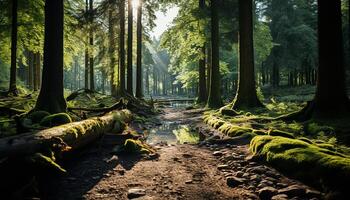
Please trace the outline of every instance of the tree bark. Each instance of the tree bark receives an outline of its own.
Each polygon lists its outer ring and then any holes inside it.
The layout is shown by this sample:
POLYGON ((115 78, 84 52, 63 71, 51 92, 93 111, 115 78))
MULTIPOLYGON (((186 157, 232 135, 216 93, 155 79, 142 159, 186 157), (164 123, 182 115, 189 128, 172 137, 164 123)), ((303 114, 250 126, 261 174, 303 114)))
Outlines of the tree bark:
POLYGON ((28 67, 28 85, 29 89, 33 89, 33 73, 34 63, 33 65, 34 61, 34 57, 32 51, 27 51, 28 67))
POLYGON ((136 81, 136 96, 137 98, 141 98, 143 97, 143 93, 142 88, 143 90, 142 83, 142 0, 139 0, 139 3, 137 13, 137 62, 136 81))
MULTIPOLYGON (((85 74, 84 81, 84 85, 85 89, 88 89, 89 87, 89 52, 88 47, 89 49, 88 41, 88 37, 86 38, 85 51, 85 69, 84 76, 85 74)), ((88 8, 89 0, 86 0, 86 5, 85 12, 88 13, 88 8)))
POLYGON ((218 13, 219 1, 217 0, 211 0, 211 37, 212 55, 211 74, 210 87, 207 105, 211 108, 217 108, 223 105, 221 97, 221 91, 219 63, 219 18, 218 13))
POLYGON ((119 78, 120 84, 119 82, 120 91, 122 95, 125 94, 125 0, 121 0, 120 2, 119 9, 120 19, 119 23, 120 28, 119 47, 119 70, 119 78))
POLYGON ((115 82, 115 69, 116 65, 115 50, 115 31, 113 15, 114 15, 114 7, 109 9, 109 46, 110 70, 110 83, 111 95, 115 97, 117 96, 117 86, 115 82))
MULTIPOLYGON (((93 50, 91 50, 90 55, 89 61, 90 67, 89 66, 90 80, 90 90, 95 90, 94 75, 94 59, 93 50)), ((94 42, 93 29, 92 27, 93 23, 93 17, 94 19, 93 12, 93 0, 90 0, 89 4, 90 16, 90 30, 89 35, 90 33, 89 40, 89 41, 91 49, 93 49, 94 42)))
POLYGON ((16 82, 17 76, 17 65, 16 67, 17 59, 17 42, 18 22, 18 15, 17 11, 18 7, 18 0, 12 0, 12 18, 11 41, 11 59, 10 76, 9 89, 8 93, 13 94, 17 96, 18 94, 16 82))
POLYGON ((133 15, 132 0, 128 0, 128 42, 127 40, 128 44, 127 51, 128 51, 127 56, 127 92, 131 95, 133 96, 133 62, 132 64, 133 58, 133 15))
POLYGON ((315 106, 314 115, 321 117, 325 117, 335 115, 349 111, 349 100, 346 93, 345 76, 345 70, 343 58, 343 46, 341 11, 341 0, 335 0, 331 1, 323 0, 318 0, 318 24, 319 46, 319 63, 316 96, 315 94, 314 102, 315 106))
POLYGON ((64 11, 63 0, 58 0, 54 1, 50 0, 45 0, 45 28, 44 51, 44 60, 43 75, 42 86, 36 103, 35 110, 43 110, 48 112, 52 114, 55 113, 66 112, 66 102, 64 98, 63 89, 63 27, 64 11))
POLYGON ((233 106, 234 109, 259 107, 263 105, 257 97, 256 88, 254 68, 254 61, 253 38, 253 29, 252 0, 239 0, 239 21, 240 35, 239 39, 240 55, 239 76, 238 83, 238 87, 236 95, 233 106))
MULTIPOLYGON (((200 54, 202 54, 202 58, 199 60, 198 65, 199 80, 198 89, 198 103, 204 103, 206 102, 208 98, 207 91, 206 83, 206 79, 205 74, 206 76, 206 71, 205 67, 206 65, 205 60, 206 56, 206 50, 205 43, 200 49, 200 54)), ((200 10, 204 10, 205 6, 205 1, 203 0, 199 0, 199 8, 200 10)), ((205 31, 200 29, 202 28, 199 25, 199 32, 202 33, 205 31)), ((201 20, 200 18, 199 20, 201 20)))

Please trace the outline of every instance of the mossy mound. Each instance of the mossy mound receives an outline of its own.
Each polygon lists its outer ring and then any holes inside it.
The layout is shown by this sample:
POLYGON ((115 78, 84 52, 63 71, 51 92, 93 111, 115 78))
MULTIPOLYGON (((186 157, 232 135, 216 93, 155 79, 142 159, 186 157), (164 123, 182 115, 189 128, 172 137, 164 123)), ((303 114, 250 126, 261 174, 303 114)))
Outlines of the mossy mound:
POLYGON ((305 128, 306 128, 306 132, 311 135, 316 135, 322 132, 326 134, 331 134, 335 132, 334 128, 333 128, 329 126, 320 125, 316 123, 311 123, 307 124, 305 128))
POLYGON ((286 132, 284 131, 272 129, 271 128, 268 132, 268 135, 273 136, 279 136, 289 138, 294 138, 293 134, 291 133, 286 132))
POLYGON ((236 126, 229 123, 225 123, 221 127, 220 126, 218 130, 223 133, 227 135, 228 136, 233 137, 242 135, 246 133, 250 133, 254 131, 253 130, 249 128, 236 126))
POLYGON ((50 113, 45 111, 35 111, 31 112, 28 116, 29 119, 31 119, 32 123, 37 123, 41 122, 42 119, 50 115, 50 113))
POLYGON ((350 157, 315 144, 311 144, 302 140, 276 136, 255 136, 250 143, 250 148, 255 158, 263 159, 264 160, 273 166, 287 174, 294 176, 319 188, 324 187, 331 190, 338 190, 345 191, 350 184, 350 157))
POLYGON ((123 151, 127 153, 140 154, 146 154, 155 153, 155 152, 151 147, 139 140, 127 139, 124 144, 123 149, 123 151))
POLYGON ((71 117, 66 113, 57 113, 59 114, 55 114, 44 117, 40 122, 40 125, 50 127, 56 126, 68 123, 71 123, 72 121, 71 117))

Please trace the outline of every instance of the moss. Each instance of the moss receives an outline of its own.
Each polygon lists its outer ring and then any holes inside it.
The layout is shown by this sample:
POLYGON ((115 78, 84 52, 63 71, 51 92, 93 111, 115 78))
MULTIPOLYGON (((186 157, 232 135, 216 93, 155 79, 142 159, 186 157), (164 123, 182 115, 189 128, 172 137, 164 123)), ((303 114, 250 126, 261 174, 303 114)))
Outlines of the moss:
POLYGON ((59 173, 66 173, 66 170, 61 167, 61 166, 56 163, 54 158, 55 157, 51 158, 40 153, 37 153, 35 154, 29 158, 31 162, 37 165, 41 168, 42 168, 59 173))
POLYGON ((68 123, 72 122, 72 120, 70 116, 68 114, 64 113, 57 113, 59 114, 55 114, 44 117, 40 122, 40 125, 44 126, 51 127, 68 123))
POLYGON ((253 133, 257 135, 267 135, 267 132, 263 130, 253 130, 253 133))
POLYGON ((262 159, 282 171, 312 184, 314 184, 316 179, 320 181, 315 185, 320 187, 324 184, 332 189, 338 189, 342 190, 346 188, 346 186, 350 185, 350 158, 344 155, 319 146, 314 144, 310 144, 301 140, 275 136, 257 136, 250 142, 250 149, 255 157, 262 159), (310 173, 311 170, 314 173, 310 173))
POLYGON ((279 136, 289 138, 294 138, 293 134, 291 133, 286 132, 284 131, 271 129, 268 131, 268 135, 273 136, 279 136))
POLYGON ((240 112, 235 111, 235 110, 224 107, 220 109, 220 114, 226 116, 232 116, 230 117, 234 116, 237 116, 241 114, 240 112))
POLYGON ((306 128, 306 132, 311 135, 316 135, 320 133, 329 134, 334 133, 334 129, 332 127, 320 125, 314 122, 307 124, 305 128, 306 128))
POLYGON ((44 118, 50 115, 50 113, 45 111, 35 111, 31 112, 28 116, 28 118, 32 120, 33 123, 38 123, 44 118))
POLYGON ((314 144, 313 143, 310 139, 303 137, 299 138, 298 139, 300 140, 310 144, 314 144))
POLYGON ((127 153, 140 154, 146 154, 155 153, 155 152, 151 147, 139 140, 127 139, 124 144, 123 149, 123 151, 127 153))
POLYGON ((181 126, 180 129, 174 130, 173 129, 173 133, 176 137, 178 142, 181 144, 187 143, 192 144, 196 144, 200 141, 198 132, 192 131, 189 127, 184 125, 185 126, 181 126))

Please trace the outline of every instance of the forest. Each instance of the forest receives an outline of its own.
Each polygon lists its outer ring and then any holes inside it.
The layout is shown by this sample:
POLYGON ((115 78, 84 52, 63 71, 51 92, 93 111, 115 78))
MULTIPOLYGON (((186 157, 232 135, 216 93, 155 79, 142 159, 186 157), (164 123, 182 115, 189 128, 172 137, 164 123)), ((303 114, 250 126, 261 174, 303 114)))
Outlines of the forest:
POLYGON ((0 199, 70 199, 217 200, 226 199, 297 200, 345 200, 350 198, 350 0, 79 0, 0 0, 0 199))

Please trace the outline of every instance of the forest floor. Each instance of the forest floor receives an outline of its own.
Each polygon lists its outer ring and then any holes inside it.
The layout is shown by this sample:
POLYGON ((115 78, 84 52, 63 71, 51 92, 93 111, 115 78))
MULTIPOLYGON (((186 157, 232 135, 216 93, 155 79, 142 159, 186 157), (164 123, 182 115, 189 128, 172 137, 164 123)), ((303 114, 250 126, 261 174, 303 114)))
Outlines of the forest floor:
MULTIPOLYGON (((153 145, 159 155, 159 158, 147 158, 137 155, 129 155, 116 154, 114 147, 107 138, 103 139, 79 154, 81 155, 68 162, 64 165, 68 175, 50 180, 46 185, 48 199, 161 199, 276 199, 322 199, 321 193, 295 180, 286 177, 271 167, 249 160, 250 153, 247 145, 226 145, 208 144, 204 145, 194 144, 184 144, 174 143, 174 138, 171 136, 159 139, 153 145)), ((129 125, 137 129, 144 129, 156 128, 165 124, 173 123, 189 126, 191 130, 195 130, 207 136, 220 135, 220 133, 203 123, 203 109, 195 109, 187 110, 183 107, 175 108, 166 107, 161 109, 163 112, 147 123, 136 123, 129 125)))

